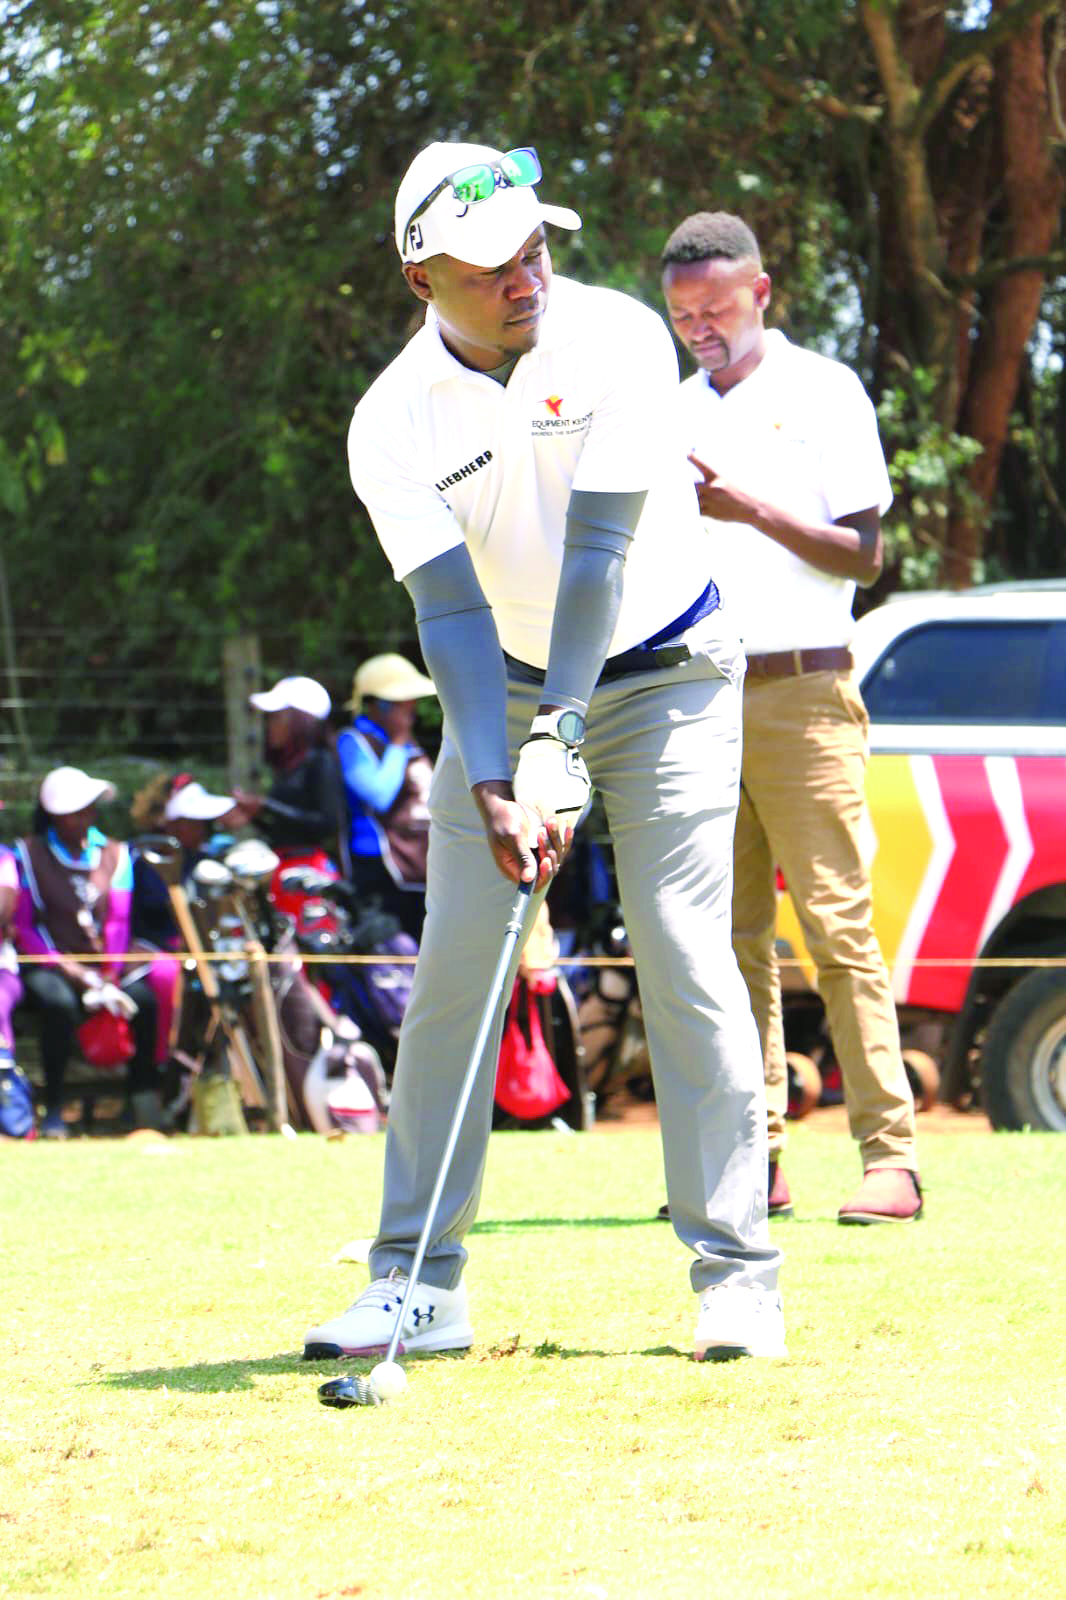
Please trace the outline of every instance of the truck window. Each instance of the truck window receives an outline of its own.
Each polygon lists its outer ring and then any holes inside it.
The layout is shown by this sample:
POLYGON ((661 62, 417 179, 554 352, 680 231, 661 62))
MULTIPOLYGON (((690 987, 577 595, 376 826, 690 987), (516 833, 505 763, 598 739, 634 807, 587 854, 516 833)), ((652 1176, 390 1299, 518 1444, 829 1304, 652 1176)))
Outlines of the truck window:
POLYGON ((872 720, 885 723, 1066 723, 1066 626, 1046 621, 986 621, 938 621, 918 626, 895 641, 866 676, 861 689, 872 720))

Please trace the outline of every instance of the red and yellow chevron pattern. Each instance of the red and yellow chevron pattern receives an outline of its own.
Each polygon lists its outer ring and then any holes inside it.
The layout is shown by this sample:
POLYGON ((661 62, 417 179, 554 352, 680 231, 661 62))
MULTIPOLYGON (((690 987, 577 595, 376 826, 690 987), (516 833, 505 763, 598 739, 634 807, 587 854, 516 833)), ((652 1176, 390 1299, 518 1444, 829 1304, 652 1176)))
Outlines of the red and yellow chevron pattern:
MULTIPOLYGON (((1066 882, 1066 757, 951 755, 874 755, 867 773, 868 855, 872 880, 875 928, 892 976, 896 1002, 937 1010, 960 1010, 973 964, 1008 911, 1038 889, 1066 882)), ((785 894, 779 908, 778 935, 800 960, 806 977, 813 985, 814 971, 793 905, 785 894)))

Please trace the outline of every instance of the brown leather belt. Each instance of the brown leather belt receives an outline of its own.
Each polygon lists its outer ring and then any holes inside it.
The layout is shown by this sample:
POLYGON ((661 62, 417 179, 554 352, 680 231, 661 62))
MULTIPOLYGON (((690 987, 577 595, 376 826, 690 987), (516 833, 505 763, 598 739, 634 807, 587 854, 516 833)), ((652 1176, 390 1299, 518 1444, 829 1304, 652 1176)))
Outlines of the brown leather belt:
POLYGON ((850 650, 845 647, 823 647, 750 655, 747 659, 747 674, 749 678, 781 678, 828 670, 849 671, 854 665, 850 650))

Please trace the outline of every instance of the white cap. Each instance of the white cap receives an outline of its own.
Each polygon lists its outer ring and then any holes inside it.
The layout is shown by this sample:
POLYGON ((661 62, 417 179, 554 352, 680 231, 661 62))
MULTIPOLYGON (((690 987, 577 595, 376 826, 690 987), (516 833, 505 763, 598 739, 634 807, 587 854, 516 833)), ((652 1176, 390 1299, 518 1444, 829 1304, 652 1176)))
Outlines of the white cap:
POLYGON ((443 180, 464 166, 499 161, 505 152, 485 145, 437 142, 423 149, 407 169, 396 196, 394 220, 396 245, 404 262, 419 262, 441 253, 479 267, 493 268, 509 260, 543 221, 571 230, 581 228, 581 218, 571 209, 542 204, 533 186, 499 186, 487 200, 468 205, 461 203, 447 186, 417 219, 415 229, 407 228, 413 213, 443 180))
POLYGON ((288 709, 300 711, 319 719, 328 718, 331 708, 330 696, 324 687, 315 680, 307 677, 297 676, 280 679, 269 691, 254 693, 249 696, 250 705, 265 713, 288 709))
POLYGON ((92 778, 82 770, 70 766, 54 769, 45 776, 40 787, 39 798, 42 808, 51 815, 61 816, 73 814, 101 800, 110 801, 115 799, 117 792, 114 785, 106 780, 92 778))
POLYGON ((432 681, 417 670, 415 666, 400 654, 387 653, 370 658, 361 664, 354 674, 352 698, 346 703, 350 709, 358 710, 366 698, 393 702, 405 702, 436 695, 437 691, 432 681))
POLYGON ((198 782, 194 781, 184 785, 173 792, 167 802, 164 812, 165 821, 188 820, 207 821, 216 820, 235 808, 236 802, 232 796, 211 794, 198 782))

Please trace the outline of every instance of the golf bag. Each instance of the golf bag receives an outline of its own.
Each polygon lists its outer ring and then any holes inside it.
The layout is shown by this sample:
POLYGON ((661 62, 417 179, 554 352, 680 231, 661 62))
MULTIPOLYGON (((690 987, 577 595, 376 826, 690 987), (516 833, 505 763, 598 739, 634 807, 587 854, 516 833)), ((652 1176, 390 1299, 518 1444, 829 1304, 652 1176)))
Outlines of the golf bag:
POLYGON ((571 1091, 561 1077, 545 1038, 537 996, 553 993, 558 985, 555 977, 542 972, 530 978, 520 972, 516 980, 503 1032, 494 1093, 496 1105, 504 1112, 521 1121, 534 1121, 549 1117, 571 1097, 571 1091))
POLYGON ((384 1073, 378 1055, 364 1040, 338 1039, 319 1049, 309 1066, 302 1085, 303 1100, 311 1126, 320 1133, 343 1132, 372 1133, 379 1131, 389 1100, 384 1073))
POLYGON ((394 1065, 398 1032, 409 1002, 414 974, 413 960, 394 961, 388 958, 398 956, 412 958, 417 955, 417 946, 412 938, 401 930, 398 920, 373 901, 352 908, 349 925, 336 945, 345 953, 382 958, 367 963, 344 963, 324 968, 333 1005, 354 1021, 390 1071, 394 1065))
POLYGON ((33 1095, 28 1079, 11 1060, 0 1064, 0 1136, 16 1139, 34 1139, 37 1135, 33 1095))

